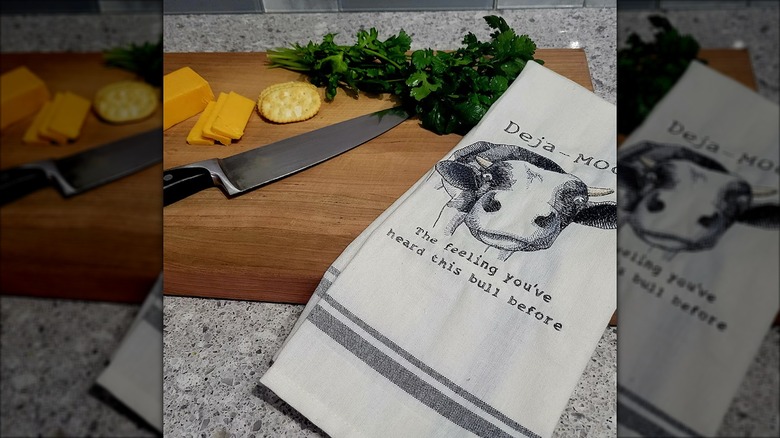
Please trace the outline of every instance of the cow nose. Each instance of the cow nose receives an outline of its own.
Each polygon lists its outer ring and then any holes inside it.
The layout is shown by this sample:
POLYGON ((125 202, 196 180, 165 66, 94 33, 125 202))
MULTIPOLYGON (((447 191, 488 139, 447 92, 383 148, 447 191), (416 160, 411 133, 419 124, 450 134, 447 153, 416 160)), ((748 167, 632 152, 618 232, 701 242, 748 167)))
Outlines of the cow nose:
POLYGON ((501 203, 495 199, 495 193, 489 193, 484 196, 482 203, 483 208, 485 212, 491 213, 499 211, 501 208, 501 203))
POLYGON ((718 218, 718 213, 716 212, 711 215, 707 216, 702 216, 698 219, 698 223, 705 228, 710 228, 715 225, 718 218))
POLYGON ((542 228, 547 228, 553 225, 555 220, 555 212, 551 212, 551 213, 545 216, 538 216, 534 219, 534 223, 538 226, 542 228))
POLYGON ((665 206, 664 202, 659 199, 657 192, 650 197, 647 203, 647 210, 650 212, 655 212, 662 211, 665 206))

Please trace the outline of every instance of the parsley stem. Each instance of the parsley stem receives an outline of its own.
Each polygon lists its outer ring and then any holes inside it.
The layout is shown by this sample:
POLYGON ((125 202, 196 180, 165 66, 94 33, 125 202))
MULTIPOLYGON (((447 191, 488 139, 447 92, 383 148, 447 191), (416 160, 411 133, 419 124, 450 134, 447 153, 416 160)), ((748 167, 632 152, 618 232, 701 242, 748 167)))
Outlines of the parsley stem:
POLYGON ((363 50, 367 53, 372 55, 387 62, 395 67, 400 70, 402 70, 402 67, 398 64, 390 59, 377 52, 370 49, 364 48, 363 50))

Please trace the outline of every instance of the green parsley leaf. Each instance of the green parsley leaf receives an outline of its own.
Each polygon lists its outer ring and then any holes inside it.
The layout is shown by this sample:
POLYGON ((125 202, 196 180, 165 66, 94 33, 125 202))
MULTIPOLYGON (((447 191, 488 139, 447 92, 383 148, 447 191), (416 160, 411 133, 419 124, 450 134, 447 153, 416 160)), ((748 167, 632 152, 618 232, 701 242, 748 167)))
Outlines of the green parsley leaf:
POLYGON ((163 71, 163 46, 162 35, 157 43, 148 42, 143 44, 138 45, 133 43, 126 47, 119 47, 104 52, 103 58, 106 65, 123 69, 135 73, 143 80, 151 85, 158 87, 162 85, 163 71))
POLYGON ((627 135, 640 125, 660 99, 667 93, 682 75, 692 60, 697 59, 699 44, 692 36, 680 34, 667 19, 661 16, 649 16, 649 22, 657 29, 653 41, 645 42, 635 33, 631 33, 626 40, 627 44, 626 48, 619 50, 617 56, 617 86, 620 91, 617 96, 618 116, 618 132, 627 135))

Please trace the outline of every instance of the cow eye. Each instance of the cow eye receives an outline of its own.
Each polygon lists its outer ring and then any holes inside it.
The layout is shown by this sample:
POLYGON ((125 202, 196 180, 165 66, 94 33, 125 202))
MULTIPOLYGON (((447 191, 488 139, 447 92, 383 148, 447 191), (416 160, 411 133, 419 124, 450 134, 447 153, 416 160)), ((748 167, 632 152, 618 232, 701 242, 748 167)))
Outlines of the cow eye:
POLYGON ((493 179, 493 175, 489 173, 484 173, 483 175, 482 173, 482 178, 486 181, 492 181, 493 179))
POLYGON ((585 196, 580 195, 573 197, 573 201, 578 204, 584 204, 586 201, 585 196))
POLYGON ((648 172, 645 177, 647 183, 651 184, 655 184, 656 183, 658 179, 658 175, 654 172, 648 172))

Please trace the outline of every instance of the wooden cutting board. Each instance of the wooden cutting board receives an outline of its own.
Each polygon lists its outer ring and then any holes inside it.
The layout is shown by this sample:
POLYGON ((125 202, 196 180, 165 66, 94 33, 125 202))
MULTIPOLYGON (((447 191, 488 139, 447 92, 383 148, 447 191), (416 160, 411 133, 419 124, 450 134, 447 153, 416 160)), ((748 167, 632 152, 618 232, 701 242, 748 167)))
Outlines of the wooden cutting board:
MULTIPOLYGON (((457 135, 438 136, 420 127, 417 120, 412 119, 360 147, 312 168, 233 199, 228 199, 217 189, 210 189, 164 208, 164 286, 165 294, 292 303, 305 303, 329 265, 358 234, 452 148, 462 138, 457 135)), ((189 146, 184 139, 198 117, 185 121, 165 131, 164 168, 216 157, 223 157, 394 105, 386 96, 361 96, 355 100, 340 93, 333 102, 325 103, 317 116, 309 121, 285 125, 270 124, 253 113, 243 139, 231 146, 189 146)), ((166 73, 188 65, 208 80, 215 93, 234 91, 254 99, 267 85, 290 80, 304 80, 304 76, 284 70, 267 68, 265 55, 261 53, 170 53, 165 55, 166 73)), ((537 53, 546 66, 592 90, 585 54, 582 49, 540 49, 537 53)), ((713 67, 755 89, 755 83, 746 50, 707 50, 701 53, 713 67)))
MULTIPOLYGON (((312 168, 230 200, 217 189, 209 189, 164 208, 164 286, 166 294, 297 303, 306 303, 327 268, 359 233, 451 149, 462 138, 457 135, 439 136, 421 128, 417 119, 412 119, 360 147, 312 168)), ((319 114, 309 121, 284 125, 272 125, 253 113, 243 139, 230 146, 190 146, 184 139, 198 117, 185 121, 165 131, 164 168, 216 157, 223 157, 395 105, 387 96, 348 97, 341 90, 333 102, 323 104, 319 114)), ((263 88, 274 83, 305 79, 297 73, 267 67, 265 55, 260 53, 170 53, 165 55, 166 73, 188 65, 207 80, 215 93, 233 91, 255 99, 263 88)), ((580 49, 541 49, 536 54, 548 67, 592 90, 585 52, 580 49)))
MULTIPOLYGON (((142 302, 162 267, 161 164, 135 174, 66 200, 53 188, 44 189, 0 208, 0 290, 4 294, 12 294, 132 302, 142 302)), ((24 64, 46 82, 52 95, 58 91, 71 91, 91 99, 99 88, 111 82, 134 78, 131 73, 102 65, 102 54, 52 54, 48 53, 4 54, 0 63, 0 71, 5 72, 24 64)), ((0 133, 0 168, 6 168, 33 161, 49 158, 58 158, 157 127, 161 127, 161 109, 156 114, 142 122, 124 125, 112 125, 102 122, 93 113, 88 116, 79 139, 73 143, 61 146, 24 145, 20 140, 32 117, 11 125, 0 133)))

